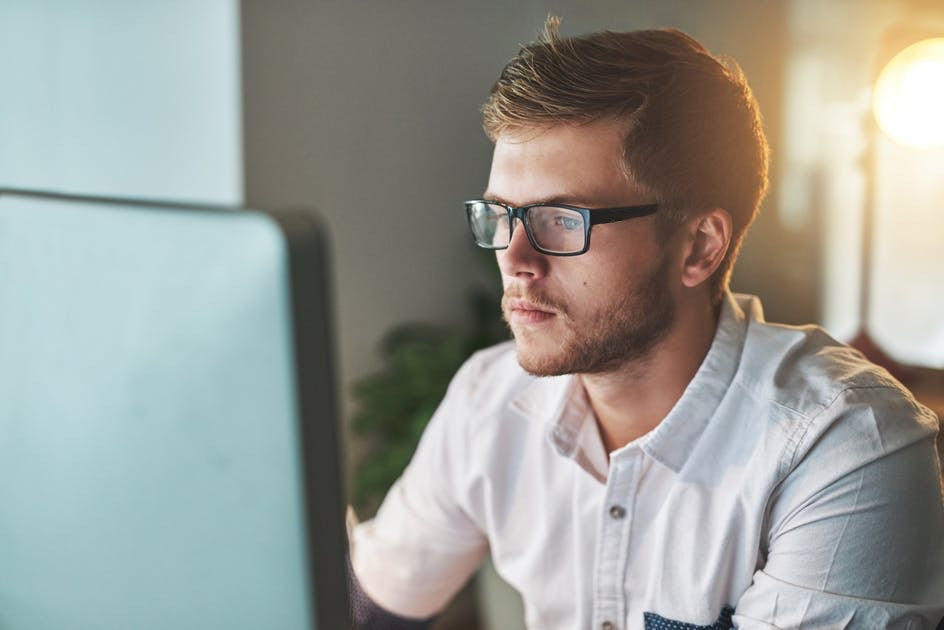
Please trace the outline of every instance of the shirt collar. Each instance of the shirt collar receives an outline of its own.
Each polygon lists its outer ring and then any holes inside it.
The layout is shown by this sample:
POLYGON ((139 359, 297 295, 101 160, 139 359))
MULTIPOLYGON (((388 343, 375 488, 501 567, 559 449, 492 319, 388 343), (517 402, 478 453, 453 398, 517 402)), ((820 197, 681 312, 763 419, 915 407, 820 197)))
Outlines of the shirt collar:
POLYGON ((608 464, 593 414, 580 380, 572 375, 537 378, 523 389, 510 403, 513 409, 527 418, 546 421, 546 436, 553 448, 562 456, 573 460, 585 471, 602 483, 606 482, 608 464))
POLYGON ((667 466, 675 472, 679 471, 726 394, 739 365, 749 320, 763 320, 760 302, 756 297, 726 293, 723 299, 716 333, 710 348, 700 367, 680 398, 660 424, 648 434, 641 447, 649 456, 667 466))
POLYGON ((517 394, 511 402, 511 407, 527 418, 546 420, 552 427, 552 440, 563 455, 569 455, 573 449, 571 442, 579 434, 582 412, 590 409, 579 380, 572 375, 549 377, 537 377, 517 394))

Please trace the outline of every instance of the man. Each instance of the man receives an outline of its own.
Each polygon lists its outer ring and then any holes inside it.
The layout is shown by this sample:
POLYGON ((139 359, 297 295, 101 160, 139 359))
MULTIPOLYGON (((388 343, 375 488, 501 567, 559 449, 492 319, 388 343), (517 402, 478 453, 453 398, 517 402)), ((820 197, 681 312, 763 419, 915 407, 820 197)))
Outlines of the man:
POLYGON ((440 610, 490 553, 498 572, 524 596, 528 628, 934 628, 944 614, 944 530, 939 457, 934 444, 939 421, 884 372, 816 328, 765 324, 758 299, 728 292, 728 279, 738 248, 766 190, 767 148, 755 101, 739 69, 724 66, 692 38, 673 30, 609 33, 562 40, 552 20, 542 40, 526 47, 506 66, 484 107, 484 124, 495 150, 484 198, 465 203, 470 226, 478 245, 495 250, 504 285, 503 311, 515 340, 478 353, 458 372, 406 472, 390 492, 376 517, 351 531, 353 586, 365 627, 417 627, 440 610))

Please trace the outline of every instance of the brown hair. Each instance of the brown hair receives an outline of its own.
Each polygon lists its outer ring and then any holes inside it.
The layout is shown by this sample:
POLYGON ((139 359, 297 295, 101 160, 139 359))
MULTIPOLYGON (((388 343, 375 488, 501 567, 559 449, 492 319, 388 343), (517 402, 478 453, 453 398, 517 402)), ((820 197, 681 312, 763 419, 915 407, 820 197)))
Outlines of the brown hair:
POLYGON ((492 142, 507 130, 563 124, 584 124, 608 118, 626 121, 623 148, 624 169, 630 181, 662 206, 657 216, 659 236, 667 239, 691 211, 720 206, 731 215, 733 224, 732 244, 712 280, 713 298, 720 301, 744 235, 755 216, 767 187, 768 148, 755 98, 736 62, 715 58, 698 41, 675 29, 620 32, 603 31, 565 39, 558 35, 559 18, 549 17, 541 40, 524 47, 503 69, 483 108, 484 129, 492 142))

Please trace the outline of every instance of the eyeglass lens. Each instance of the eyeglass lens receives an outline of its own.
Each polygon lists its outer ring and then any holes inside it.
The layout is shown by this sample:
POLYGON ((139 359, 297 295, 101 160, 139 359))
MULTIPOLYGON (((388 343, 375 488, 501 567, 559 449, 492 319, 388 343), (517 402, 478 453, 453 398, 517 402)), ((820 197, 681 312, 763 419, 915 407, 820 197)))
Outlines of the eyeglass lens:
MULTIPOLYGON (((546 251, 554 253, 571 253, 581 251, 585 245, 585 230, 583 216, 578 212, 564 208, 549 206, 533 206, 527 210, 525 217, 525 228, 536 245, 546 251)), ((512 230, 509 225, 510 215, 507 209, 501 205, 478 202, 470 204, 469 211, 470 224, 477 243, 481 246, 492 248, 503 248, 509 244, 512 230)))

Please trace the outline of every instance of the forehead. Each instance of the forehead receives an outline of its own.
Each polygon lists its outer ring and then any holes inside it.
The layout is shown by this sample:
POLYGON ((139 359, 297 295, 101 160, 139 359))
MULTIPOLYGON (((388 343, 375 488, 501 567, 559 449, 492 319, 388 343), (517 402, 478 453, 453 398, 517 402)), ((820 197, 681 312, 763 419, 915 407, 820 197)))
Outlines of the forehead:
POLYGON ((517 205, 550 200, 567 201, 580 205, 626 204, 636 201, 639 196, 631 185, 624 172, 622 159, 624 128, 618 121, 607 120, 581 125, 564 125, 513 130, 504 133, 496 139, 486 196, 517 205))

